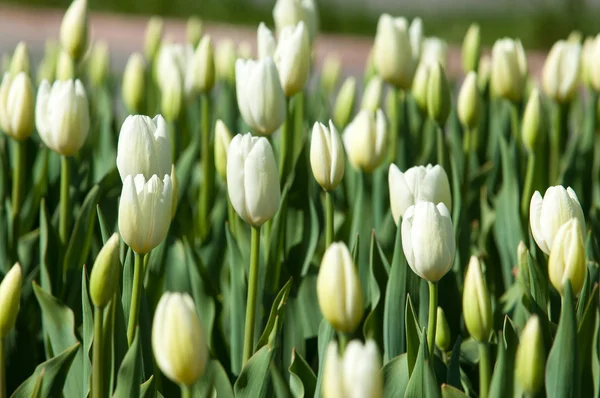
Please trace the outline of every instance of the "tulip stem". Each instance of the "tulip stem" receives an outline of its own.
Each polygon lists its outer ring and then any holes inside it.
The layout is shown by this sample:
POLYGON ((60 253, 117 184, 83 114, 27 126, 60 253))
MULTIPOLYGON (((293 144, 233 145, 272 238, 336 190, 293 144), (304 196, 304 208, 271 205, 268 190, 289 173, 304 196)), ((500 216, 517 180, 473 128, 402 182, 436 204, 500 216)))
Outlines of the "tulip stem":
POLYGON ((5 374, 5 359, 4 346, 5 340, 4 342, 4 337, 0 337, 0 398, 4 398, 6 397, 5 374))
POLYGON ((290 171, 291 165, 291 158, 293 155, 293 143, 294 139, 293 134, 294 119, 291 110, 291 98, 287 98, 286 107, 286 118, 280 132, 280 155, 279 168, 281 185, 284 185, 290 171))
POLYGON ((526 178, 524 184, 523 192, 521 198, 521 219, 524 231, 528 231, 529 219, 529 209, 532 192, 533 182, 535 174, 535 153, 531 151, 528 151, 527 166, 526 178))
POLYGON ((463 178, 463 182, 461 196, 461 200, 463 204, 466 209, 468 208, 468 198, 470 182, 470 160, 472 149, 472 135, 476 133, 476 129, 471 129, 465 126, 464 132, 464 151, 465 155, 464 157, 463 178))
POLYGON ((428 333, 429 357, 431 361, 433 360, 437 319, 438 293, 438 287, 437 282, 428 282, 429 288, 429 306, 428 329, 428 333))
POLYGON ((103 315, 104 309, 96 306, 94 316, 94 328, 93 351, 92 380, 92 397, 97 398, 104 398, 103 385, 103 360, 102 356, 103 352, 103 315))
MULTIPOLYGON (((25 164, 26 141, 18 140, 14 140, 14 162, 15 162, 13 171, 12 192, 12 209, 15 221, 17 221, 21 209, 23 192, 25 164)), ((18 238, 16 235, 15 240, 18 238)))
POLYGON ((247 303, 245 325, 244 347, 243 356, 243 365, 246 364, 252 355, 254 347, 254 330, 256 313, 258 278, 258 268, 260 244, 260 227, 252 227, 251 240, 251 253, 249 270, 248 289, 247 303))
POLYGON ((479 367, 480 372, 479 377, 480 385, 479 398, 487 398, 489 390, 490 382, 490 376, 491 366, 488 345, 484 342, 479 342, 479 352, 480 356, 479 367))
POLYGON ((344 353, 349 340, 349 336, 345 333, 340 331, 338 331, 338 335, 339 349, 341 354, 343 354, 344 353))
POLYGON ((333 241, 334 235, 334 209, 333 192, 326 192, 326 248, 330 246, 333 241))
POLYGON ((445 164, 445 138, 442 126, 441 126, 436 123, 437 149, 437 163, 446 170, 448 170, 445 164))
POLYGON ((568 104, 555 103, 555 107, 552 113, 552 126, 550 134, 550 156, 549 167, 550 183, 551 185, 559 183, 561 168, 561 154, 565 144, 568 133, 568 112, 569 108, 568 104))
POLYGON ((182 384, 181 387, 181 398, 191 398, 192 396, 192 389, 190 386, 182 384))
POLYGON ((228 204, 228 216, 229 228, 233 236, 237 238, 237 234, 238 224, 237 214, 233 208, 231 201, 227 198, 228 204))
POLYGON ((200 237, 203 242, 208 235, 210 228, 210 212, 212 205, 212 198, 214 190, 214 181, 215 169, 213 156, 214 154, 211 143, 210 97, 208 93, 202 95, 201 100, 201 118, 202 128, 201 135, 202 167, 203 181, 200 189, 199 206, 199 215, 200 237))
POLYGON ((133 285, 132 290, 128 326, 127 333, 128 345, 131 346, 135 336, 135 331, 138 321, 140 302, 142 283, 143 254, 135 253, 135 255, 133 285))
POLYGON ((68 158, 67 156, 61 156, 61 177, 60 200, 59 237, 65 251, 68 243, 69 236, 70 212, 70 202, 69 198, 70 180, 70 170, 68 158))

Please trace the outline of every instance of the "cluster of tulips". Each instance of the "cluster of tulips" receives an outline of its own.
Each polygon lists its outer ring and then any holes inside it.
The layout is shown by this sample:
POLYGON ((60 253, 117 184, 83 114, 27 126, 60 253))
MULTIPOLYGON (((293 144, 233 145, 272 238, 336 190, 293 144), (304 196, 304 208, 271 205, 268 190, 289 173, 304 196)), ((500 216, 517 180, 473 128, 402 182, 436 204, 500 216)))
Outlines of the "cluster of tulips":
POLYGON ((111 73, 109 47, 101 41, 89 43, 87 1, 74 0, 63 17, 59 43, 50 42, 35 72, 24 42, 6 59, 0 91, 0 313, 0 397, 157 397, 164 396, 377 398, 382 397, 600 397, 600 137, 598 131, 600 76, 600 37, 584 39, 576 32, 550 49, 538 83, 529 72, 526 53, 520 41, 506 38, 495 42, 490 55, 482 55, 478 25, 467 30, 461 51, 464 76, 446 76, 448 45, 440 38, 424 37, 423 21, 381 15, 362 86, 354 75, 339 84, 343 61, 330 54, 318 68, 312 52, 318 37, 318 13, 313 0, 278 0, 273 10, 274 32, 263 23, 258 26, 255 59, 251 45, 224 40, 215 45, 196 17, 189 18, 186 43, 174 43, 164 33, 160 17, 149 20, 143 52, 132 54, 122 75, 111 73))

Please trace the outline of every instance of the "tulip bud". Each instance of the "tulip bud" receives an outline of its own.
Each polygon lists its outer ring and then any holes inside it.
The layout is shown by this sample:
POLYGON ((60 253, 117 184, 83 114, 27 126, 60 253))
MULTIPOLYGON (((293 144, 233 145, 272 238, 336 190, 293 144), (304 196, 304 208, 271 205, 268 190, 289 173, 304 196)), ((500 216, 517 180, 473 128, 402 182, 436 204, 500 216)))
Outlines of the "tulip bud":
POLYGON ((203 29, 202 20, 196 16, 190 16, 187 21, 186 30, 186 36, 187 40, 193 47, 197 47, 203 35, 203 29))
POLYGON ((135 176, 129 175, 124 179, 119 206, 118 226, 122 237, 125 242, 135 253, 146 254, 159 245, 165 238, 168 232, 171 218, 173 189, 171 179, 168 174, 161 179, 155 174, 147 181, 142 173, 135 176))
POLYGON ((85 90, 80 80, 69 80, 67 81, 55 81, 51 87, 48 81, 43 81, 39 88, 36 103, 35 119, 38 132, 45 145, 60 155, 69 156, 79 151, 85 142, 89 131, 90 124, 88 102, 85 90))
POLYGON ((193 300, 187 293, 173 293, 165 292, 161 297, 157 306, 152 325, 152 347, 156 363, 164 375, 175 383, 191 386, 201 377, 206 368, 209 358, 206 336, 197 313, 193 300))
POLYGON ((403 250, 409 265, 416 274, 428 282, 437 282, 450 270, 456 249, 454 231, 451 218, 448 209, 444 203, 435 204, 427 201, 420 201, 408 208, 403 217, 401 226, 402 242, 403 250))
POLYGON ((143 115, 131 115, 126 118, 121 128, 119 136, 116 162, 122 181, 129 175, 135 176, 141 174, 148 180, 155 174, 161 178, 171 172, 172 156, 170 140, 168 134, 168 127, 163 117, 159 114, 153 119, 143 115))
POLYGON ((356 81, 354 77, 348 77, 343 83, 338 93, 335 103, 333 113, 333 119, 336 126, 341 129, 345 128, 350 120, 350 117, 354 108, 356 95, 356 81))
POLYGON ((171 68, 166 69, 165 72, 161 76, 161 80, 160 87, 162 96, 161 97, 161 112, 168 121, 174 121, 178 119, 181 111, 183 99, 183 87, 182 77, 173 64, 171 64, 171 68))
POLYGON ((262 59, 268 57, 274 58, 273 57, 277 45, 273 34, 269 28, 262 22, 259 25, 257 32, 257 51, 258 59, 262 59))
POLYGON ((542 124, 543 120, 541 99, 539 91, 536 87, 531 93, 524 112, 522 124, 522 137, 525 148, 530 152, 534 152, 535 150, 538 138, 542 132, 542 124))
POLYGON ((546 357, 540 323, 539 319, 537 315, 532 315, 526 324, 521 333, 519 344, 517 348, 515 361, 516 365, 515 370, 515 378, 523 390, 528 395, 533 396, 542 388, 544 381, 544 377, 546 357))
POLYGON ((438 306, 437 309, 437 314, 436 333, 435 338, 436 344, 440 349, 441 351, 446 352, 450 349, 451 343, 451 334, 450 330, 445 314, 444 310, 438 306))
POLYGON ((446 173, 442 166, 439 165, 415 166, 409 169, 404 173, 398 169, 396 165, 392 163, 389 168, 388 179, 390 198, 390 205, 395 223, 398 224, 401 217, 403 217, 408 208, 416 204, 420 201, 427 201, 435 204, 443 202, 447 209, 452 209, 452 202, 449 181, 446 173))
POLYGON ((364 91, 361 103, 361 109, 365 109, 374 112, 380 107, 381 99, 383 91, 383 80, 378 76, 374 76, 367 84, 364 91))
POLYGON ((364 312, 363 295, 361 283, 355 266, 347 246, 341 242, 330 244, 327 249, 322 260, 317 281, 317 294, 320 308, 324 317, 336 330, 346 333, 352 333, 360 323, 364 312))
POLYGON ((413 80, 412 89, 412 93, 413 97, 421 115, 427 115, 427 102, 428 84, 431 66, 428 64, 423 63, 419 63, 413 80))
POLYGON ((464 37, 462 47, 462 62, 463 70, 466 74, 469 72, 477 72, 479 62, 481 47, 481 41, 480 28, 478 24, 474 23, 471 24, 464 37))
POLYGON ((4 277, 0 285, 0 339, 7 337, 11 330, 14 328, 20 305, 20 301, 22 280, 22 273, 20 264, 16 263, 4 277))
POLYGON ((88 61, 88 76, 92 86, 99 87, 103 84, 109 72, 110 66, 109 50, 107 43, 103 41, 98 41, 93 46, 88 61))
POLYGON ((331 119, 329 122, 329 129, 321 123, 317 122, 313 125, 310 153, 310 158, 311 166, 315 179, 324 190, 329 191, 333 191, 337 187, 344 175, 345 162, 342 141, 331 119))
POLYGON ((381 370, 381 358, 376 343, 369 339, 363 344, 357 340, 353 340, 348 344, 342 358, 338 353, 338 347, 336 342, 330 342, 327 348, 325 359, 322 390, 324 398, 360 397, 379 398, 383 397, 383 374, 381 370))
POLYGON ((286 96, 291 97, 303 89, 308 79, 311 53, 309 34, 305 26, 304 22, 300 21, 297 25, 284 27, 280 32, 279 39, 274 55, 274 60, 279 74, 281 85, 286 96))
POLYGON ((144 51, 147 59, 152 60, 156 57, 162 40, 163 30, 163 19, 156 16, 149 19, 146 30, 145 37, 144 51))
POLYGON ((487 342, 493 326, 491 303, 490 297, 479 259, 473 255, 470 260, 464 282, 463 297, 463 314, 466 327, 469 333, 476 341, 483 342, 487 342))
POLYGON ((445 69, 447 64, 448 52, 447 43, 443 40, 439 38, 435 37, 432 37, 424 39, 422 47, 422 54, 419 62, 429 65, 434 65, 438 62, 445 69))
POLYGON ((497 96, 505 98, 516 103, 520 102, 522 98, 525 81, 526 70, 527 68, 525 54, 521 42, 506 38, 495 41, 492 51, 491 78, 492 92, 497 96))
POLYGON ((565 103, 570 101, 575 94, 577 87, 579 75, 581 52, 581 45, 562 40, 555 43, 549 53, 544 64, 542 72, 542 86, 544 91, 547 96, 560 103, 565 103))
POLYGON ((57 59, 56 74, 56 79, 60 81, 64 81, 71 80, 75 78, 75 62, 73 58, 65 51, 61 51, 57 59))
POLYGON ((107 306, 112 298, 119 283, 119 279, 121 267, 119 256, 119 246, 120 242, 118 233, 114 233, 107 241, 98 254, 95 260, 90 277, 90 296, 93 304, 98 308, 103 308, 107 306))
POLYGON ((423 26, 421 18, 416 17, 412 21, 410 25, 408 30, 412 53, 412 57, 415 64, 418 63, 422 56, 424 49, 425 44, 423 37, 423 26))
POLYGON ((222 179, 226 181, 227 171, 227 155, 228 149, 232 139, 232 134, 228 128, 222 120, 218 119, 215 126, 215 143, 214 147, 215 155, 215 167, 217 172, 222 179))
POLYGON ((61 23, 60 34, 61 47, 77 62, 82 58, 87 49, 88 39, 88 19, 87 0, 73 0, 66 12, 61 23))
POLYGON ((123 76, 122 91, 123 101, 129 113, 138 114, 142 112, 145 96, 145 62, 143 56, 139 53, 133 53, 129 58, 127 62, 123 76))
POLYGON ((205 35, 201 40, 192 58, 187 67, 186 77, 186 92, 191 93, 208 93, 213 88, 215 80, 215 70, 214 53, 211 38, 209 35, 205 35))
POLYGON ((323 62, 321 73, 321 84, 324 91, 328 94, 333 92, 339 80, 341 71, 341 60, 337 55, 333 54, 327 54, 323 62))
POLYGON ((444 69, 441 64, 437 63, 431 66, 427 87, 427 108, 429 117, 439 126, 443 126, 448 118, 452 104, 452 100, 448 81, 444 69))
POLYGON ((25 42, 19 42, 15 49, 11 60, 10 67, 10 73, 13 78, 22 71, 29 76, 30 70, 30 61, 28 48, 25 42))
POLYGON ((491 57, 487 55, 485 55, 480 58, 478 73, 478 81, 477 81, 480 92, 485 92, 489 87, 489 82, 490 84, 492 62, 491 57))
POLYGON ((273 17, 277 32, 281 32, 286 26, 295 26, 301 21, 303 21, 309 34, 310 41, 312 42, 316 36, 318 28, 318 17, 316 8, 313 0, 277 0, 277 1, 273 9, 273 17))
POLYGON ((397 87, 403 89, 409 89, 411 86, 415 67, 418 54, 413 53, 413 44, 411 44, 411 40, 408 23, 405 18, 394 18, 387 14, 382 14, 379 19, 377 29, 373 50, 373 57, 376 68, 379 74, 384 80, 397 87))
POLYGON ((381 163, 385 157, 386 153, 388 137, 388 131, 386 119, 381 109, 373 112, 362 109, 345 129, 343 139, 349 162, 356 169, 369 173, 374 171, 381 163))
POLYGON ((237 59, 235 67, 236 71, 236 88, 237 100, 241 115, 246 123, 257 132, 264 135, 269 135, 279 128, 286 118, 286 101, 284 92, 281 85, 277 69, 272 59, 268 57, 257 61, 237 59))
POLYGON ((468 129, 471 130, 478 127, 481 104, 481 100, 477 84, 477 76, 475 72, 469 72, 463 82, 458 98, 457 111, 460 122, 468 129))
POLYGON ((558 229, 551 251, 548 263, 548 273, 550 281, 557 291, 562 295, 565 281, 569 279, 574 294, 577 295, 581 290, 583 286, 586 274, 586 257, 581 228, 578 218, 572 218, 558 229))
POLYGON ((60 50, 58 43, 52 40, 46 40, 45 47, 44 56, 39 65, 37 70, 36 81, 39 86, 43 80, 54 81, 55 79, 58 58, 60 50))
POLYGON ((517 253, 518 267, 519 271, 518 278, 528 291, 531 289, 530 279, 529 260, 529 252, 524 242, 520 241, 517 249, 517 253))
POLYGON ((171 217, 171 221, 175 216, 179 199, 179 184, 175 169, 175 165, 173 163, 171 166, 171 171, 170 176, 172 184, 172 192, 173 190, 172 196, 171 217))
POLYGON ((234 44, 231 40, 227 39, 218 42, 216 46, 215 59, 216 75, 217 79, 226 81, 232 84, 235 82, 235 72, 236 52, 234 44))
POLYGON ((585 221, 580 203, 576 194, 569 186, 566 190, 563 186, 554 186, 547 189, 543 198, 537 190, 533 195, 530 204, 530 225, 532 234, 537 244, 544 253, 550 255, 555 237, 560 227, 573 218, 578 218, 582 237, 585 233, 585 221))
POLYGON ((0 87, 0 125, 5 134, 17 140, 25 140, 32 134, 34 127, 35 96, 33 86, 29 77, 25 72, 20 72, 13 79, 9 73, 5 74, 0 87))
POLYGON ((241 218, 254 227, 259 227, 274 216, 279 207, 280 197, 280 187, 277 166, 271 146, 265 137, 254 137, 249 133, 244 135, 238 134, 232 139, 227 152, 227 185, 230 200, 234 209, 241 218))

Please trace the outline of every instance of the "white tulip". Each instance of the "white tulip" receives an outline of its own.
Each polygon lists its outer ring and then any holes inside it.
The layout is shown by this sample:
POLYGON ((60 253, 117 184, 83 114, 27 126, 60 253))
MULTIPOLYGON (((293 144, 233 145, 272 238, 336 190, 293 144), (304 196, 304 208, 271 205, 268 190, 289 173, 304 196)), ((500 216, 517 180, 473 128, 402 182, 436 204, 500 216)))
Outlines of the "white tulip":
POLYGON ((206 335, 203 329, 192 298, 186 293, 172 293, 166 292, 161 297, 157 306, 152 326, 152 348, 156 362, 163 374, 176 383, 191 386, 202 376, 210 359, 207 346, 206 335))
POLYGON ((243 135, 239 134, 234 137, 229 146, 227 154, 227 184, 229 196, 233 207, 237 214, 249 224, 255 227, 259 227, 274 216, 279 207, 280 197, 280 188, 278 171, 271 145, 265 137, 254 137, 249 133, 243 135))
POLYGON ((382 14, 379 19, 377 29, 373 50, 374 63, 378 72, 384 80, 402 89, 409 89, 412 84, 413 75, 418 61, 419 54, 415 54, 413 48, 417 46, 416 39, 411 43, 408 23, 405 18, 394 18, 387 14, 382 14))
POLYGON ((241 115, 246 123, 257 132, 264 135, 269 135, 279 128, 285 119, 286 115, 286 98, 280 82, 279 75, 274 62, 269 56, 258 61, 237 59, 236 64, 236 88, 237 100, 241 115))
POLYGON ((304 22, 308 31, 311 42, 313 41, 316 36, 318 28, 318 16, 314 0, 277 0, 273 10, 273 17, 277 32, 281 32, 285 26, 296 26, 300 21, 304 22))
POLYGON ((469 262, 464 282, 462 305, 465 325, 469 333, 476 341, 483 342, 487 342, 491 331, 493 327, 493 323, 491 301, 484 275, 482 270, 480 261, 476 256, 472 256, 469 262))
POLYGON ((436 37, 426 38, 423 42, 422 53, 421 57, 420 62, 430 65, 435 65, 436 62, 441 64, 445 68, 447 68, 448 52, 448 47, 446 41, 436 37))
POLYGON ((304 23, 301 20, 296 26, 287 26, 282 29, 279 35, 277 47, 274 54, 274 61, 277 67, 282 87, 286 96, 290 97, 302 90, 308 79, 311 55, 309 35, 304 23))
POLYGON ((564 294, 564 285, 567 280, 570 282, 573 294, 577 296, 583 287, 586 275, 586 254, 580 222, 577 218, 572 218, 561 226, 556 233, 554 243, 552 247, 548 263, 548 274, 550 282, 561 295, 564 294))
POLYGON ((0 284, 0 339, 6 338, 15 325, 20 306, 22 283, 22 271, 19 263, 15 263, 11 269, 6 273, 0 284))
POLYGON ((4 77, 0 86, 0 125, 6 134, 16 140, 23 140, 27 138, 32 134, 34 128, 35 114, 35 94, 31 80, 27 74, 23 72, 19 72, 13 79, 10 74, 5 73, 4 77))
POLYGON ((36 103, 36 126, 40 137, 46 146, 58 153, 65 156, 72 155, 81 149, 87 137, 90 125, 88 101, 84 87, 79 80, 55 81, 52 86, 44 79, 39 88, 36 103))
POLYGON ((581 51, 581 44, 560 40, 554 44, 549 53, 544 64, 542 72, 542 86, 545 94, 556 101, 563 103, 572 99, 576 91, 579 78, 581 51))
POLYGON ((119 206, 118 226, 122 237, 125 242, 135 253, 146 254, 159 245, 165 238, 168 232, 171 219, 173 188, 170 176, 166 174, 162 179, 154 175, 147 181, 142 173, 135 176, 129 175, 124 179, 119 206))
POLYGON ((414 205, 420 201, 427 201, 435 204, 444 203, 447 209, 452 209, 452 201, 449 181, 446 173, 441 165, 414 166, 405 172, 400 171, 396 165, 392 163, 389 168, 388 178, 390 197, 390 205, 395 223, 398 224, 401 217, 403 217, 408 208, 414 205))
POLYGON ((226 180, 227 170, 227 152, 233 136, 223 121, 220 119, 216 121, 215 130, 214 155, 215 157, 215 167, 217 172, 223 180, 226 180))
POLYGON ((491 80, 492 92, 496 95, 505 98, 514 102, 520 102, 523 94, 527 69, 527 63, 525 53, 520 41, 505 38, 496 41, 492 49, 491 74, 490 78, 491 80))
POLYGON ((257 32, 257 49, 258 59, 262 59, 268 57, 273 58, 275 52, 276 46, 276 42, 274 37, 270 29, 262 22, 259 25, 257 32))
POLYGON ((454 231, 450 214, 444 203, 435 204, 427 201, 420 201, 415 205, 410 207, 404 214, 401 227, 403 251, 412 270, 419 276, 429 282, 437 282, 451 269, 456 249, 454 231))
POLYGON ((554 239, 560 227, 572 218, 578 218, 582 235, 585 236, 585 221, 580 203, 576 194, 569 186, 566 190, 563 186, 555 186, 547 188, 543 198, 538 190, 533 195, 530 204, 530 225, 533 237, 537 244, 543 252, 549 255, 551 252, 554 239))
POLYGON ((200 41, 196 49, 188 63, 186 68, 185 81, 185 90, 188 95, 194 95, 200 93, 208 93, 213 87, 215 80, 215 66, 214 53, 212 41, 210 35, 204 35, 200 41))
POLYGON ((357 115, 348 125, 345 129, 343 139, 349 161, 354 168, 368 172, 374 171, 381 163, 386 155, 388 131, 386 119, 380 108, 375 112, 362 109, 357 115))
POLYGON ((88 36, 88 19, 87 0, 74 0, 65 13, 60 28, 60 40, 62 48, 70 54, 73 59, 78 60, 82 58, 87 48, 88 36))
POLYGON ((218 79, 233 83, 235 80, 235 64, 237 56, 235 46, 232 40, 226 39, 218 42, 216 46, 215 57, 216 75, 218 79))
POLYGON ((171 172, 172 156, 167 124, 162 116, 158 115, 152 118, 142 115, 129 115, 123 123, 119 136, 116 162, 122 181, 129 175, 135 176, 142 173, 146 179, 150 179, 155 173, 160 178, 171 172))
POLYGON ((365 88, 363 94, 361 102, 361 109, 365 109, 374 112, 381 106, 381 99, 383 91, 383 80, 379 76, 375 76, 370 79, 365 88))
POLYGON ((313 125, 310 152, 310 161, 313 174, 316 180, 323 189, 327 191, 332 191, 337 187, 344 175, 345 161, 342 142, 339 133, 330 119, 329 124, 329 129, 321 123, 317 122, 313 125))
POLYGON ((412 53, 412 57, 416 64, 421 59, 424 48, 423 29, 423 24, 421 18, 417 17, 412 20, 408 30, 411 45, 412 53))
POLYGON ((161 112, 168 121, 174 121, 178 119, 181 111, 184 94, 184 83, 182 79, 182 76, 175 67, 175 63, 171 63, 171 67, 166 69, 164 73, 161 76, 161 80, 159 84, 161 92, 161 112))
POLYGON ((133 53, 129 58, 125 67, 122 85, 122 93, 123 101, 127 109, 131 113, 141 113, 145 98, 146 83, 145 74, 146 65, 142 53, 133 53))

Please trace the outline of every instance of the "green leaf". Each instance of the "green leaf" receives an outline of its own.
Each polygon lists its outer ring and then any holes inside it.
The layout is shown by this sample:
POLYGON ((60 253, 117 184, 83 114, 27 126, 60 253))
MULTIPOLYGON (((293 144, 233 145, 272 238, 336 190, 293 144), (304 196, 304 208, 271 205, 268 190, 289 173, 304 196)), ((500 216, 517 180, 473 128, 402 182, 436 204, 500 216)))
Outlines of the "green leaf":
POLYGON ((39 242, 40 246, 40 259, 41 285, 44 290, 51 294, 52 292, 52 286, 56 286, 61 280, 60 268, 57 263, 56 255, 53 249, 58 247, 58 238, 56 232, 51 224, 45 201, 45 199, 43 199, 40 206, 40 238, 39 242), (54 270, 54 274, 50 272, 54 270))
POLYGON ((592 356, 592 372, 594 383, 594 397, 600 398, 600 311, 598 311, 598 316, 596 317, 594 339, 593 343, 592 356))
POLYGON ((56 356, 37 366, 33 374, 21 384, 13 394, 11 398, 28 398, 33 397, 40 378, 42 378, 41 397, 58 397, 63 395, 63 388, 71 365, 78 352, 80 352, 80 344, 76 343, 56 356))
POLYGON ((421 336, 421 341, 416 362, 408 383, 405 394, 406 397, 420 397, 427 398, 434 397, 441 398, 440 390, 437 384, 434 373, 430 366, 430 362, 428 358, 428 348, 426 334, 424 330, 421 336))
POLYGON ((276 324, 276 318, 281 316, 283 314, 292 284, 291 278, 283 287, 278 294, 273 302, 268 320, 264 330, 256 345, 256 350, 257 350, 267 345, 270 337, 276 324))
POLYGON ((514 374, 516 350, 518 345, 518 338, 509 317, 507 315, 505 318, 503 333, 498 337, 498 352, 496 364, 492 374, 490 385, 489 398, 498 397, 513 396, 514 374))
POLYGON ((405 314, 406 335, 407 345, 407 359, 409 374, 411 376, 416 362, 421 343, 419 339, 419 330, 420 328, 413 309, 410 296, 407 296, 405 314))
POLYGON ((269 378, 269 365, 273 356, 274 350, 269 349, 268 345, 265 345, 252 356, 244 367, 234 386, 235 398, 257 398, 266 397, 269 378))
POLYGON ((114 395, 116 397, 138 397, 140 393, 141 366, 142 361, 140 349, 140 345, 139 328, 136 328, 135 337, 120 366, 117 378, 116 389, 114 395))
POLYGON ((41 369, 43 370, 41 371, 34 387, 34 389, 31 395, 32 398, 41 398, 42 394, 43 382, 43 378, 45 373, 45 369, 41 369))
POLYGON ((212 359, 208 364, 204 374, 194 386, 194 397, 201 398, 214 396, 215 392, 217 397, 233 398, 233 390, 226 372, 218 360, 212 359))
POLYGON ((98 202, 100 190, 98 185, 95 185, 90 191, 86 197, 80 209, 66 250, 64 264, 64 271, 74 268, 80 269, 86 262, 88 255, 95 223, 95 216, 94 211, 98 202))
POLYGON ((324 364, 326 353, 327 348, 331 340, 333 340, 335 332, 331 325, 324 319, 323 320, 319 329, 318 342, 318 367, 317 382, 315 394, 315 398, 321 398, 321 387, 323 378, 324 364))
POLYGON ((298 304, 300 308, 301 324, 305 339, 309 339, 318 336, 320 324, 323 319, 320 309, 317 297, 316 286, 317 277, 316 270, 304 276, 300 282, 300 285, 298 293, 298 304))
POLYGON ((228 259, 230 274, 230 323, 230 350, 231 370, 233 374, 239 374, 242 367, 245 320, 245 304, 244 293, 246 290, 246 283, 244 265, 245 262, 241 255, 238 245, 231 233, 229 228, 226 229, 228 259))
POLYGON ((579 358, 580 362, 579 367, 582 373, 582 391, 593 391, 592 359, 593 355, 588 354, 593 351, 595 332, 595 325, 598 309, 598 285, 595 285, 592 291, 578 326, 577 337, 579 352, 579 358))
POLYGON ((370 245, 369 266, 370 276, 369 280, 371 285, 370 291, 371 295, 370 302, 371 310, 364 323, 363 330, 365 338, 370 338, 376 341, 379 347, 383 347, 383 329, 384 305, 380 305, 381 298, 385 296, 385 292, 387 285, 390 266, 378 242, 374 229, 371 234, 370 245))
POLYGON ((103 214, 99 205, 97 205, 97 213, 98 221, 100 228, 102 240, 102 243, 105 244, 112 234, 112 228, 110 228, 103 214))
POLYGON ((84 396, 88 396, 90 389, 90 380, 92 369, 92 363, 90 359, 92 350, 92 345, 94 330, 94 316, 92 309, 88 292, 88 284, 86 272, 86 266, 82 270, 82 300, 83 322, 82 349, 83 347, 83 390, 84 396))
POLYGON ((446 382, 450 385, 454 387, 459 389, 461 388, 460 367, 460 358, 462 337, 458 336, 457 340, 453 348, 450 359, 448 363, 447 373, 446 378, 446 382))
POLYGON ((277 325, 283 330, 281 331, 282 337, 282 363, 279 367, 282 369, 288 369, 292 364, 294 351, 299 356, 306 356, 306 347, 303 329, 302 317, 300 315, 300 304, 297 297, 290 297, 284 309, 284 315, 278 319, 283 320, 282 325, 277 325))
POLYGON ((383 368, 382 370, 384 382, 384 398, 404 397, 409 381, 407 354, 406 353, 398 356, 389 361, 383 368))
POLYGON ((198 157, 198 147, 195 142, 191 145, 189 145, 177 160, 175 169, 179 185, 178 203, 181 203, 187 193, 187 187, 191 185, 190 182, 193 169, 196 166, 198 157))
POLYGON ((316 386, 316 377, 310 366, 302 356, 293 349, 292 354, 291 364, 289 368, 290 376, 290 389, 292 394, 295 398, 314 397, 316 386))
POLYGON ((153 398, 153 395, 155 387, 154 385, 155 383, 154 375, 152 375, 149 379, 140 386, 140 398, 153 398))
POLYGON ((578 397, 579 393, 580 378, 578 354, 577 333, 572 290, 568 280, 564 284, 563 304, 557 331, 554 342, 548 356, 546 368, 545 386, 549 398, 578 397))
POLYGON ((442 393, 442 398, 468 398, 468 396, 461 391, 454 387, 446 384, 444 384, 441 389, 442 393))

